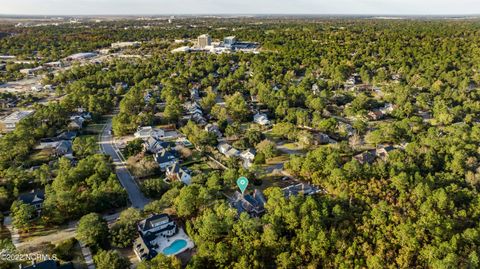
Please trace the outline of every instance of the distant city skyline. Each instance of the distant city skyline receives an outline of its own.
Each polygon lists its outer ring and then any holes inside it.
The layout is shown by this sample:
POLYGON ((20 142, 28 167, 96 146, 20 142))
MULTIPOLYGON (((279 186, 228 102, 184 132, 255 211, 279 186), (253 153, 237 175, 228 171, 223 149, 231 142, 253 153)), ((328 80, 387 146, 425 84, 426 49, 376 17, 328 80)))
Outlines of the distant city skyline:
POLYGON ((352 15, 480 15, 480 1, 476 0, 334 0, 243 0, 239 1, 223 0, 168 0, 61 0, 0 0, 0 14, 5 15, 140 15, 195 14, 287 14, 352 15))

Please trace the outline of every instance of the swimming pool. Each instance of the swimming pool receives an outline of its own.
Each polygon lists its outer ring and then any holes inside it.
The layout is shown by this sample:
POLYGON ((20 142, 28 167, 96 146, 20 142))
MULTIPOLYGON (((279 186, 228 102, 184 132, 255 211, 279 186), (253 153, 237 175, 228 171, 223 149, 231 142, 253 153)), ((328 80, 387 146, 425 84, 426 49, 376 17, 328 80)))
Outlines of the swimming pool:
POLYGON ((187 245, 187 241, 182 239, 177 239, 179 240, 176 240, 169 246, 163 249, 163 254, 167 255, 171 255, 175 254, 185 247, 187 245))

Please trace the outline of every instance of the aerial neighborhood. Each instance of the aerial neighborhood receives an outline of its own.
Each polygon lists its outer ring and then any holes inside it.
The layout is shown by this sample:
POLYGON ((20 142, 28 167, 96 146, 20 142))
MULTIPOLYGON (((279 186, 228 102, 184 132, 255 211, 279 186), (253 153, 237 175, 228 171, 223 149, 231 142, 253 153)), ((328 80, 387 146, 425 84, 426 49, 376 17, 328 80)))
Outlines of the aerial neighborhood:
POLYGON ((201 268, 478 268, 480 264, 479 196, 480 180, 480 86, 478 21, 439 19, 336 18, 273 16, 200 16, 70 17, 0 18, 0 168, 1 250, 8 254, 26 254, 33 259, 0 260, 0 268, 96 268, 100 269, 201 268))

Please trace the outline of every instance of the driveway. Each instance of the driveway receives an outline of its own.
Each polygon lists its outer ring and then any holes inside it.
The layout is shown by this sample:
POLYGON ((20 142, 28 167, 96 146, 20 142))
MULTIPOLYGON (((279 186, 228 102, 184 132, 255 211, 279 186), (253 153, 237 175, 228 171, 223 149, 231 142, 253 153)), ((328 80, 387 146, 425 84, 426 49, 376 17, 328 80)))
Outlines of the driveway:
POLYGON ((100 140, 100 144, 102 152, 112 157, 113 162, 116 167, 115 171, 120 182, 123 187, 127 192, 130 201, 133 207, 140 209, 143 209, 145 205, 149 203, 149 199, 147 199, 141 191, 137 183, 126 167, 125 160, 121 152, 120 152, 115 144, 113 137, 111 133, 112 125, 112 119, 110 118, 106 124, 101 135, 100 140))

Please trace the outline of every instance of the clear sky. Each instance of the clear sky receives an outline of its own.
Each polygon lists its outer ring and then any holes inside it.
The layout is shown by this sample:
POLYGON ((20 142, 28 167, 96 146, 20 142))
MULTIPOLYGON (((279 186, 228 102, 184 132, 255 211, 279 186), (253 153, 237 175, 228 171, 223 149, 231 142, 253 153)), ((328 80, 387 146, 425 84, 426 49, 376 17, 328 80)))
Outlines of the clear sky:
POLYGON ((157 15, 166 14, 372 14, 423 15, 441 15, 480 14, 480 0, 0 0, 0 14, 35 15, 102 15, 117 14, 128 15, 151 14, 157 15))

